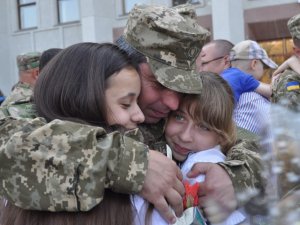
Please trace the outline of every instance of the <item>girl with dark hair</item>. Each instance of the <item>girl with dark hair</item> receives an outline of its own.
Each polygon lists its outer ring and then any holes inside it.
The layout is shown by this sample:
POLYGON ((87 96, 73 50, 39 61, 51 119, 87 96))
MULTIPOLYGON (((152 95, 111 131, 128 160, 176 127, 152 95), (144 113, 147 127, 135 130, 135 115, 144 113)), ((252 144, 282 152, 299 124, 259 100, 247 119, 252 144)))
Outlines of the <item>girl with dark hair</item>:
MULTIPOLYGON (((78 123, 83 123, 95 126, 95 131, 104 133, 102 128, 112 130, 122 127, 123 131, 136 128, 138 123, 144 122, 144 116, 137 103, 141 87, 140 78, 135 65, 130 59, 127 54, 113 44, 80 43, 69 47, 63 50, 44 68, 37 81, 34 92, 34 100, 39 117, 43 117, 48 121, 59 119, 75 122, 74 127, 78 123)), ((30 186, 35 185, 36 189, 31 190, 28 186, 21 190, 18 197, 8 195, 2 204, 0 225, 75 225, 79 224, 92 225, 123 225, 144 224, 146 215, 140 222, 137 218, 140 209, 135 206, 135 197, 127 194, 119 194, 106 189, 103 200, 98 198, 96 184, 97 175, 92 168, 101 162, 101 157, 106 157, 105 152, 99 153, 87 146, 70 147, 64 140, 64 134, 57 135, 53 133, 53 139, 48 141, 50 145, 58 145, 58 151, 54 153, 45 146, 45 153, 49 155, 48 160, 25 167, 30 169, 21 175, 26 180, 31 178, 32 172, 37 178, 37 184, 29 184, 30 186), (42 202, 41 195, 50 195, 50 202, 42 202), (63 167, 59 160, 69 161, 69 165, 65 162, 63 167), (84 154, 88 161, 80 161, 84 154), (57 180, 58 184, 54 184, 53 180, 57 180), (39 211, 33 209, 44 210, 39 211)), ((73 139, 80 138, 80 133, 85 130, 79 130, 77 136, 73 139)), ((135 137, 132 133, 137 131, 133 130, 129 137, 135 137)), ((134 147, 134 141, 129 143, 134 147)), ((25 163, 20 159, 20 164, 25 163)), ((53 132, 50 128, 48 132, 53 132)), ((18 189, 20 184, 16 184, 18 189)))

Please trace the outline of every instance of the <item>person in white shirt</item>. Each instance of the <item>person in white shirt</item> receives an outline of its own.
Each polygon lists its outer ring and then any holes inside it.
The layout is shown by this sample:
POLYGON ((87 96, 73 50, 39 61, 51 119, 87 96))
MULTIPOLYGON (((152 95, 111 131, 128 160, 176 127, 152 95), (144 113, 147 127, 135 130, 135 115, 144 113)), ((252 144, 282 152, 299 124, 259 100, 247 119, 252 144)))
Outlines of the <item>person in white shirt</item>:
MULTIPOLYGON (((180 105, 179 109, 171 113, 168 119, 165 130, 166 140, 172 151, 172 158, 181 164, 181 170, 183 174, 184 181, 188 181, 191 184, 197 182, 201 182, 205 179, 203 174, 194 178, 189 178, 188 173, 196 162, 211 162, 215 163, 224 162, 227 151, 232 147, 236 140, 236 131, 234 122, 232 118, 234 107, 234 99, 232 91, 226 81, 217 74, 209 72, 201 72, 200 74, 203 84, 203 90, 202 94, 196 95, 186 95, 180 105)), ((224 221, 217 224, 228 225, 233 225, 241 223, 246 217, 237 209, 224 221)), ((217 207, 212 207, 208 204, 202 205, 200 197, 199 203, 205 210, 205 215, 209 214, 211 218, 215 218, 217 222, 220 211, 217 207)), ((209 223, 216 224, 213 219, 209 223)), ((224 207, 220 205, 219 207, 224 207)))

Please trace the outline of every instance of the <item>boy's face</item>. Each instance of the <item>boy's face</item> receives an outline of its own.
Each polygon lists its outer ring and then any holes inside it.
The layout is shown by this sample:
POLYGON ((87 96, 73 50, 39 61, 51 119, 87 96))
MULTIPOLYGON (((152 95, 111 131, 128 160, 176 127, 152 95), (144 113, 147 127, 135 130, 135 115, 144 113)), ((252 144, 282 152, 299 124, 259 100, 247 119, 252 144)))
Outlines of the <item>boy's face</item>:
POLYGON ((214 147, 219 144, 221 139, 217 133, 210 130, 206 127, 201 124, 194 122, 184 106, 180 106, 180 108, 176 111, 172 112, 168 119, 166 126, 165 132, 166 138, 168 144, 172 150, 173 157, 178 161, 184 161, 189 153, 201 151, 209 149, 214 147))

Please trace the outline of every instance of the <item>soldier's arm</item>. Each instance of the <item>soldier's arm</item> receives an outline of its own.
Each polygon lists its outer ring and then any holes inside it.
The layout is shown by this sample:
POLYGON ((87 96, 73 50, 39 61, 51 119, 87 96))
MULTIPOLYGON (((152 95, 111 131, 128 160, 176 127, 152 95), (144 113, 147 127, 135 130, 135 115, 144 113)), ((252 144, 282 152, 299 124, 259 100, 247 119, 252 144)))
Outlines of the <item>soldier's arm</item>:
POLYGON ((51 210, 66 210, 66 205, 68 211, 87 210, 101 201, 103 197, 105 187, 117 192, 128 193, 139 193, 146 199, 153 204, 166 220, 173 222, 175 218, 168 204, 170 204, 177 216, 181 215, 183 209, 181 197, 184 193, 184 188, 181 182, 182 176, 179 169, 174 162, 158 152, 150 151, 147 146, 117 132, 108 134, 101 128, 65 121, 55 120, 47 124, 43 118, 29 119, 17 119, 9 117, 0 120, 0 176, 1 184, 0 193, 23 208, 51 210), (31 199, 33 192, 35 201, 31 199), (6 187, 15 187, 10 190, 6 187))
POLYGON ((47 124, 43 119, 37 118, 33 120, 27 119, 16 119, 8 117, 0 121, 0 170, 2 194, 12 201, 25 208, 51 210, 61 210, 67 203, 69 211, 86 210, 101 201, 103 197, 104 188, 109 188, 117 192, 134 193, 141 191, 148 165, 148 147, 141 143, 115 132, 108 134, 101 128, 65 121, 55 120, 47 124), (37 195, 35 201, 29 198, 33 192, 37 195), (16 186, 12 189, 8 189, 12 185, 16 186))
POLYGON ((226 161, 219 163, 218 164, 224 168, 230 177, 237 197, 238 205, 242 206, 250 200, 250 199, 258 194, 264 194, 265 192, 266 179, 263 175, 263 167, 262 160, 259 154, 257 153, 259 148, 256 142, 243 140, 244 141, 239 141, 236 145, 231 148, 227 155, 226 161))

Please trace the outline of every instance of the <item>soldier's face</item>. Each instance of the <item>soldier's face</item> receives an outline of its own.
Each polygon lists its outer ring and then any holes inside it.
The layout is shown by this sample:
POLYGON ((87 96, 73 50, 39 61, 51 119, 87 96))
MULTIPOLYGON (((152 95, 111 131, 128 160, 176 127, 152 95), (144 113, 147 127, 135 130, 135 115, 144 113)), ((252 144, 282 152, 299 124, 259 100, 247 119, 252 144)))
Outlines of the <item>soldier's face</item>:
POLYGON ((171 110, 175 110, 178 108, 181 97, 180 93, 168 89, 160 84, 155 78, 148 64, 143 62, 140 66, 141 88, 141 92, 138 101, 140 107, 145 116, 145 123, 156 123, 162 119, 162 118, 166 118, 171 110))
POLYGON ((137 99, 140 93, 141 87, 141 83, 139 75, 135 69, 131 67, 122 69, 119 73, 110 76, 107 80, 107 87, 105 91, 105 96, 107 104, 108 110, 108 125, 120 125, 128 129, 132 129, 137 127, 137 124, 143 122, 145 117, 142 112, 137 103, 137 99))

